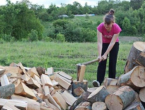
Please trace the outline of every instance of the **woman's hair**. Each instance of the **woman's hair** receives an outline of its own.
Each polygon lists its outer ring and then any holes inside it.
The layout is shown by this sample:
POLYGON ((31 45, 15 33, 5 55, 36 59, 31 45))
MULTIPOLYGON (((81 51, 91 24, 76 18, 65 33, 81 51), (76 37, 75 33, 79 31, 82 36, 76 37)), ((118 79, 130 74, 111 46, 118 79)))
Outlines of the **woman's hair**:
POLYGON ((109 24, 108 25, 112 23, 113 22, 115 22, 115 16, 114 15, 115 11, 113 9, 109 9, 111 10, 104 16, 104 20, 105 24, 109 24))

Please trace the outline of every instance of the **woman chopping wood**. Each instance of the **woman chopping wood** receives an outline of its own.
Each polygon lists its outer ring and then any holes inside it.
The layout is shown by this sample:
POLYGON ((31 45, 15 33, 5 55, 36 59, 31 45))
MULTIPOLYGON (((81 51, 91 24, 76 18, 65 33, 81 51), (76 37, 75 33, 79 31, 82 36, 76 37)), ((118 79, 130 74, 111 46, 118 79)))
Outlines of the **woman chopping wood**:
POLYGON ((99 63, 97 71, 97 80, 94 80, 93 82, 93 86, 95 87, 100 86, 104 79, 106 69, 107 57, 109 54, 109 78, 115 78, 116 74, 116 69, 117 57, 119 49, 119 39, 118 37, 121 31, 121 29, 117 23, 115 23, 115 18, 114 13, 115 13, 113 9, 111 9, 104 17, 104 22, 101 23, 97 28, 97 39, 98 53, 98 57, 99 63))

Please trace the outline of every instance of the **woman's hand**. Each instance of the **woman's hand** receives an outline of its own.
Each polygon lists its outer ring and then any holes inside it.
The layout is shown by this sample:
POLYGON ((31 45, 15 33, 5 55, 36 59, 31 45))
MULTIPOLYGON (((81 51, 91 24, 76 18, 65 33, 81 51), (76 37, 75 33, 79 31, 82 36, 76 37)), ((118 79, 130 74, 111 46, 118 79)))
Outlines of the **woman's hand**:
POLYGON ((102 61, 102 57, 100 56, 97 57, 97 58, 100 63, 102 61))
POLYGON ((102 59, 103 61, 107 59, 107 55, 105 53, 102 57, 102 59))

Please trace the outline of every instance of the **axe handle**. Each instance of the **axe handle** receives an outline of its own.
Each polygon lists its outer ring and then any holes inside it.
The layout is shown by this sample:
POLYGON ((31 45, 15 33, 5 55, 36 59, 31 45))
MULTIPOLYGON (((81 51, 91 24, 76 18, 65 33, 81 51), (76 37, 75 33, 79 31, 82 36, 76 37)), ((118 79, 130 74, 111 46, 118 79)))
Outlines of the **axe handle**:
POLYGON ((94 59, 94 60, 83 63, 81 64, 83 65, 87 65, 91 64, 95 62, 98 62, 100 60, 98 59, 94 59))

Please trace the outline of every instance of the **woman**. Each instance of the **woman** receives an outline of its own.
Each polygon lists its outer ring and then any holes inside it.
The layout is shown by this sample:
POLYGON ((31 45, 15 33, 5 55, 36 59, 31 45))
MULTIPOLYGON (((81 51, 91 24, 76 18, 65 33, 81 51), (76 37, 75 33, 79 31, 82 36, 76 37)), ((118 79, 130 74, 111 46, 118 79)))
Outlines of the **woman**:
POLYGON ((114 11, 115 10, 111 9, 108 14, 106 14, 104 18, 104 22, 100 24, 97 28, 97 37, 98 53, 98 57, 99 63, 97 71, 97 81, 95 80, 94 79, 93 84, 95 87, 100 86, 104 79, 106 68, 107 57, 109 54, 109 78, 115 78, 116 74, 116 67, 117 57, 119 49, 119 39, 118 37, 121 31, 121 29, 118 25, 118 24, 115 23, 114 11))

